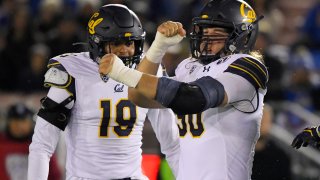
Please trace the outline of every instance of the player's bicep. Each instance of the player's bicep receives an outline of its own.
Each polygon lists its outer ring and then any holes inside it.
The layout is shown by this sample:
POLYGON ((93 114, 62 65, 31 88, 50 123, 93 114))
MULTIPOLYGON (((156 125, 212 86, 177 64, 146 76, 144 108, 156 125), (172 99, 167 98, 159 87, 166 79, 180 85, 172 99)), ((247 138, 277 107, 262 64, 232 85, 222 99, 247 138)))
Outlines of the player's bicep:
POLYGON ((227 100, 226 104, 230 104, 244 100, 251 99, 256 95, 256 90, 254 86, 248 81, 242 77, 229 73, 224 73, 224 75, 217 78, 217 79, 223 86, 225 91, 226 97, 227 95, 227 100))
POLYGON ((159 103, 156 101, 152 99, 150 99, 145 96, 141 93, 133 88, 129 88, 128 93, 128 97, 131 102, 140 107, 145 108, 163 108, 163 106, 159 103))
POLYGON ((249 57, 245 57, 238 59, 231 64, 229 66, 222 75, 217 78, 218 81, 222 83, 225 88, 226 94, 228 98, 228 104, 230 104, 234 107, 241 111, 249 113, 255 111, 258 107, 259 101, 259 97, 258 92, 261 90, 266 92, 268 77, 268 72, 266 67, 259 60, 249 57))

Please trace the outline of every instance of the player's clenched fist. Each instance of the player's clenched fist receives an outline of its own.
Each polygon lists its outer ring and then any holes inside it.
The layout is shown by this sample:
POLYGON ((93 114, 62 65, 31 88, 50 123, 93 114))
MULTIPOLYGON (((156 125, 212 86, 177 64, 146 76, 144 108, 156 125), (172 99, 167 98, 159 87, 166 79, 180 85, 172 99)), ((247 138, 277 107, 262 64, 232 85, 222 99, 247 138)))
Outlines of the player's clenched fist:
POLYGON ((112 54, 107 54, 105 55, 101 58, 101 59, 99 63, 99 73, 104 75, 108 75, 111 72, 114 60, 116 55, 112 54))
POLYGON ((178 22, 168 21, 167 21, 163 23, 159 26, 158 25, 157 31, 161 33, 167 37, 171 37, 178 34, 183 37, 186 35, 186 31, 183 28, 182 24, 178 22))
POLYGON ((155 38, 155 39, 146 54, 146 58, 151 62, 155 63, 159 63, 161 62, 164 55, 169 47, 177 44, 181 42, 181 40, 185 37, 186 33, 186 32, 183 28, 182 24, 178 22, 168 21, 167 21, 158 26, 157 31, 155 38))

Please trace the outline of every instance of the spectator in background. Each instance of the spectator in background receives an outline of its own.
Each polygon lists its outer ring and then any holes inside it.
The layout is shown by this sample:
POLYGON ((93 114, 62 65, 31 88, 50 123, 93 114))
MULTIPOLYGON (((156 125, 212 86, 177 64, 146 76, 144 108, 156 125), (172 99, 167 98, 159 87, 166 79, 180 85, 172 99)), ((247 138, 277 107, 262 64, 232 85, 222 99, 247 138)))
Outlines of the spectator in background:
MULTIPOLYGON (((27 179, 28 157, 28 149, 31 142, 31 136, 32 138, 34 124, 33 119, 33 112, 27 107, 23 104, 17 104, 10 106, 7 115, 7 122, 5 132, 6 133, 0 134, 0 142, 1 146, 0 151, 0 180, 23 180, 27 179)), ((50 169, 49 180, 61 180, 61 172, 59 168, 55 157, 54 156, 50 163, 50 169)))
MULTIPOLYGON (((77 17, 77 22, 78 22, 80 27, 79 30, 80 31, 81 31, 80 35, 80 39, 83 40, 85 40, 87 38, 85 29, 86 30, 88 22, 91 16, 97 8, 94 5, 98 3, 93 3, 93 1, 86 1, 82 3, 80 3, 80 5, 77 17)), ((98 2, 100 1, 96 1, 94 2, 98 2)))
POLYGON ((287 76, 288 82, 288 90, 286 95, 288 100, 297 102, 306 108, 312 111, 320 110, 320 97, 319 99, 320 86, 320 34, 319 36, 320 26, 319 20, 320 14, 320 3, 317 3, 309 12, 306 17, 305 21, 301 29, 300 33, 300 37, 297 42, 292 45, 290 49, 290 54, 289 71, 287 76))
POLYGON ((309 98, 312 100, 312 104, 315 109, 319 111, 320 109, 320 101, 319 97, 320 89, 320 85, 319 81, 320 75, 320 33, 319 35, 320 27, 320 23, 319 19, 320 15, 320 3, 318 2, 309 12, 307 16, 304 24, 302 28, 302 34, 300 40, 293 46, 292 51, 296 61, 297 67, 307 67, 301 70, 300 70, 303 77, 296 75, 297 78, 300 77, 301 81, 305 81, 309 84, 309 88, 305 88, 301 87, 301 89, 307 89, 310 94, 309 98))
POLYGON ((271 100, 283 100, 284 98, 284 88, 282 84, 284 72, 285 72, 284 65, 275 55, 271 54, 271 50, 270 49, 273 42, 272 39, 272 28, 271 24, 267 21, 262 20, 260 24, 259 30, 259 34, 258 34, 254 49, 258 51, 263 55, 265 63, 268 68, 269 74, 269 82, 267 86, 268 88, 268 92, 266 95, 265 99, 266 101, 271 100))
POLYGON ((2 63, 2 65, 0 67, 0 89, 5 89, 7 85, 6 83, 7 83, 8 78, 6 73, 7 71, 7 67, 3 65, 5 60, 4 51, 6 47, 7 41, 6 43, 6 38, 5 31, 1 31, 0 29, 0 63, 2 63))
POLYGON ((194 16, 195 18, 201 10, 202 8, 209 0, 190 0, 188 1, 184 1, 184 7, 179 9, 189 10, 187 11, 180 11, 180 16, 179 20, 184 26, 184 27, 187 31, 192 30, 191 22, 194 16))
MULTIPOLYGON (((299 104, 305 109, 312 112, 316 112, 320 110, 320 101, 319 97, 320 89, 320 60, 319 62, 320 54, 320 38, 319 34, 320 26, 318 21, 320 13, 320 2, 311 9, 306 18, 304 24, 300 30, 300 36, 299 40, 292 45, 289 50, 289 60, 286 67, 286 72, 284 77, 285 93, 285 99, 288 101, 299 104)), ((286 114, 287 118, 285 122, 284 126, 295 134, 299 132, 303 128, 309 125, 303 120, 298 116, 289 112, 286 114)))
POLYGON ((61 15, 60 16, 61 7, 60 3, 57 1, 42 1, 40 4, 39 14, 34 18, 34 27, 37 32, 35 38, 40 42, 44 42, 51 36, 52 36, 57 27, 58 21, 61 15))
POLYGON ((4 73, 6 78, 4 84, 6 84, 5 89, 8 90, 16 90, 17 86, 17 80, 22 69, 24 67, 28 66, 27 58, 29 57, 29 48, 34 42, 29 20, 29 12, 27 8, 23 6, 18 8, 14 13, 14 16, 9 27, 6 39, 7 43, 6 47, 4 51, 4 57, 1 61, 1 66, 6 67, 4 73))
POLYGON ((311 72, 311 78, 310 80, 313 85, 312 89, 311 90, 311 99, 313 100, 313 104, 316 110, 319 111, 320 109, 320 99, 319 95, 320 91, 320 41, 320 23, 319 19, 320 15, 320 2, 318 2, 309 12, 307 16, 303 27, 302 28, 302 32, 303 34, 301 38, 301 42, 302 42, 309 52, 308 57, 312 59, 314 69, 311 72))
POLYGON ((265 103, 264 107, 262 121, 261 119, 260 137, 256 145, 253 165, 252 174, 252 180, 291 180, 291 164, 289 156, 282 150, 278 147, 276 145, 270 138, 270 130, 272 126, 273 116, 273 111, 272 107, 265 103))
POLYGON ((179 7, 179 1, 165 0, 160 0, 162 1, 156 0, 151 0, 150 3, 150 8, 154 10, 150 11, 150 16, 154 19, 158 20, 158 22, 161 22, 170 19, 176 20, 177 16, 178 18, 179 13, 178 13, 180 8, 179 7))
POLYGON ((315 65, 312 59, 308 50, 305 46, 298 46, 291 50, 290 55, 290 60, 287 65, 286 82, 286 87, 285 96, 286 100, 293 102, 299 103, 301 105, 305 108, 311 111, 314 111, 314 107, 313 102, 311 95, 311 90, 315 87, 312 81, 313 73, 315 69, 315 65))
MULTIPOLYGON (((87 27, 88 22, 91 16, 100 5, 101 3, 98 1, 90 1, 86 0, 84 1, 80 1, 79 4, 79 12, 77 18, 79 19, 77 19, 79 23, 82 28, 80 29, 86 29, 87 27)), ((85 30, 84 33, 85 35, 85 30)))
POLYGON ((2 0, 4 1, 0 1, 0 29, 2 30, 7 27, 10 21, 10 17, 13 13, 13 8, 14 10, 15 5, 14 1, 10 0, 2 0))
POLYGON ((284 12, 279 9, 279 4, 278 6, 279 1, 273 0, 258 0, 260 1, 252 0, 247 0, 248 3, 254 5, 252 6, 256 9, 256 13, 259 15, 264 15, 264 18, 262 22, 261 20, 261 27, 262 27, 266 24, 270 25, 271 30, 269 34, 269 40, 271 40, 273 44, 274 42, 279 43, 279 39, 281 39, 281 35, 280 32, 283 27, 285 23, 285 18, 283 13, 284 12))
POLYGON ((47 60, 49 56, 49 49, 46 45, 42 44, 36 44, 31 47, 30 54, 30 64, 28 67, 24 67, 24 68, 21 73, 17 82, 18 82, 18 86, 20 91, 26 92, 28 93, 32 92, 43 91, 45 90, 43 86, 44 76, 46 69, 47 60))
MULTIPOLYGON (((319 2, 310 10, 307 16, 303 27, 302 28, 303 35, 306 45, 311 48, 318 48, 319 50, 320 44, 320 36, 319 32, 320 28, 319 15, 320 17, 320 2, 319 2)), ((320 64, 320 61, 319 62, 320 64)))
POLYGON ((80 52, 79 51, 78 47, 73 45, 73 43, 80 42, 81 40, 78 33, 78 25, 75 19, 76 18, 71 15, 67 15, 60 19, 57 30, 52 37, 48 40, 48 44, 51 50, 51 56, 55 56, 60 55, 65 53, 78 52, 80 52))

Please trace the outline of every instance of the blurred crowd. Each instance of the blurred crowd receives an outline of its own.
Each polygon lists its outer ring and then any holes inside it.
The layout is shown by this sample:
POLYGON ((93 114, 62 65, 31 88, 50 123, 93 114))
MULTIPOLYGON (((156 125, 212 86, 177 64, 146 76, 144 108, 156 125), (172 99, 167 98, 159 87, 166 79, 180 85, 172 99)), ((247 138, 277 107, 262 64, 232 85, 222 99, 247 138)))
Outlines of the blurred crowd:
MULTIPOLYGON (((46 92, 43 86, 44 75, 48 58, 65 53, 85 51, 87 47, 79 42, 86 42, 87 35, 86 33, 87 23, 92 13, 102 5, 113 3, 125 4, 138 15, 147 33, 146 40, 146 49, 153 39, 158 25, 165 20, 181 21, 188 33, 190 32, 191 19, 201 8, 207 0, 67 0, 0 0, 0 116, 0 131, 15 142, 21 142, 8 133, 11 123, 17 121, 11 120, 13 108, 18 108, 15 116, 26 115, 24 111, 19 115, 19 108, 24 101, 14 96, 32 97, 38 102, 40 96, 32 96, 46 92), (11 107, 13 102, 18 104, 11 107)), ((305 109, 316 114, 320 113, 320 0, 315 0, 247 0, 256 10, 258 16, 264 14, 264 19, 260 23, 260 32, 255 48, 262 53, 270 75, 266 102, 279 102, 288 101, 300 104, 305 109)), ((170 48, 165 57, 164 65, 169 75, 173 75, 175 67, 180 61, 189 56, 188 51, 189 46, 187 38, 180 45, 170 48)), ((294 114, 287 113, 283 125, 294 134, 307 124, 294 114)), ((38 109, 40 103, 29 103, 31 111, 38 109)), ((275 146, 271 144, 259 146, 258 152, 265 147, 275 146)), ((283 157, 284 166, 288 167, 289 161, 283 157)), ((26 132, 27 144, 30 139, 30 132, 26 132)), ((261 179, 257 173, 254 179, 261 179)), ((275 121, 274 115, 270 121, 275 121)), ((271 148, 277 154, 276 148, 271 148)), ((289 176, 281 179, 291 179, 289 176)), ((260 156, 262 159, 269 156, 260 156)), ((263 134, 262 142, 266 136, 263 134)), ((1 141, 0 147, 4 147, 1 141)), ((55 173, 58 177, 60 172, 55 173)), ((29 124, 25 126, 34 127, 29 124)))

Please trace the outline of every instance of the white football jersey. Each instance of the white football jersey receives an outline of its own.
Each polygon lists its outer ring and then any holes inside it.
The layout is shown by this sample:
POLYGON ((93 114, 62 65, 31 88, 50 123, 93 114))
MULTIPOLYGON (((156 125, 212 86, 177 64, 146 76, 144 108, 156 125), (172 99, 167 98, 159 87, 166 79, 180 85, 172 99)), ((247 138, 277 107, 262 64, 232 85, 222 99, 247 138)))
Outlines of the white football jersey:
MULTIPOLYGON (((53 63, 52 66, 61 64, 66 70, 75 80, 75 102, 72 108, 70 120, 65 130, 67 154, 66 167, 66 178, 74 180, 95 179, 103 180, 129 178, 134 179, 148 179, 143 175, 141 167, 142 154, 141 145, 143 124, 147 115, 152 125, 164 151, 175 161, 170 164, 177 164, 176 157, 174 154, 179 153, 178 134, 178 130, 174 122, 168 123, 175 118, 171 110, 167 109, 154 109, 150 110, 137 107, 128 100, 128 87, 111 79, 104 79, 107 81, 102 81, 98 71, 98 65, 89 58, 89 53, 85 52, 82 53, 76 53, 66 54, 52 58, 53 63)), ((37 152, 38 141, 45 141, 37 136, 45 136, 43 132, 36 132, 41 130, 41 121, 35 131, 38 135, 33 137, 34 144, 31 147, 33 152, 37 152)), ((29 178, 35 173, 31 172, 29 178)), ((51 130, 52 134, 56 133, 51 130)))
POLYGON ((201 113, 176 117, 180 133, 180 141, 181 153, 179 165, 179 173, 177 179, 184 180, 247 180, 251 178, 251 172, 254 153, 254 148, 259 135, 260 123, 262 116, 263 104, 263 100, 266 90, 264 84, 260 80, 268 77, 265 67, 262 63, 250 56, 241 54, 228 56, 215 61, 204 66, 194 59, 190 58, 181 62, 176 70, 176 75, 174 79, 184 82, 191 82, 205 76, 210 76, 216 79, 223 84, 229 100, 228 105, 224 107, 211 108, 201 113), (261 85, 257 92, 253 85, 260 85, 261 85), (258 91, 258 96, 255 95, 258 91))

